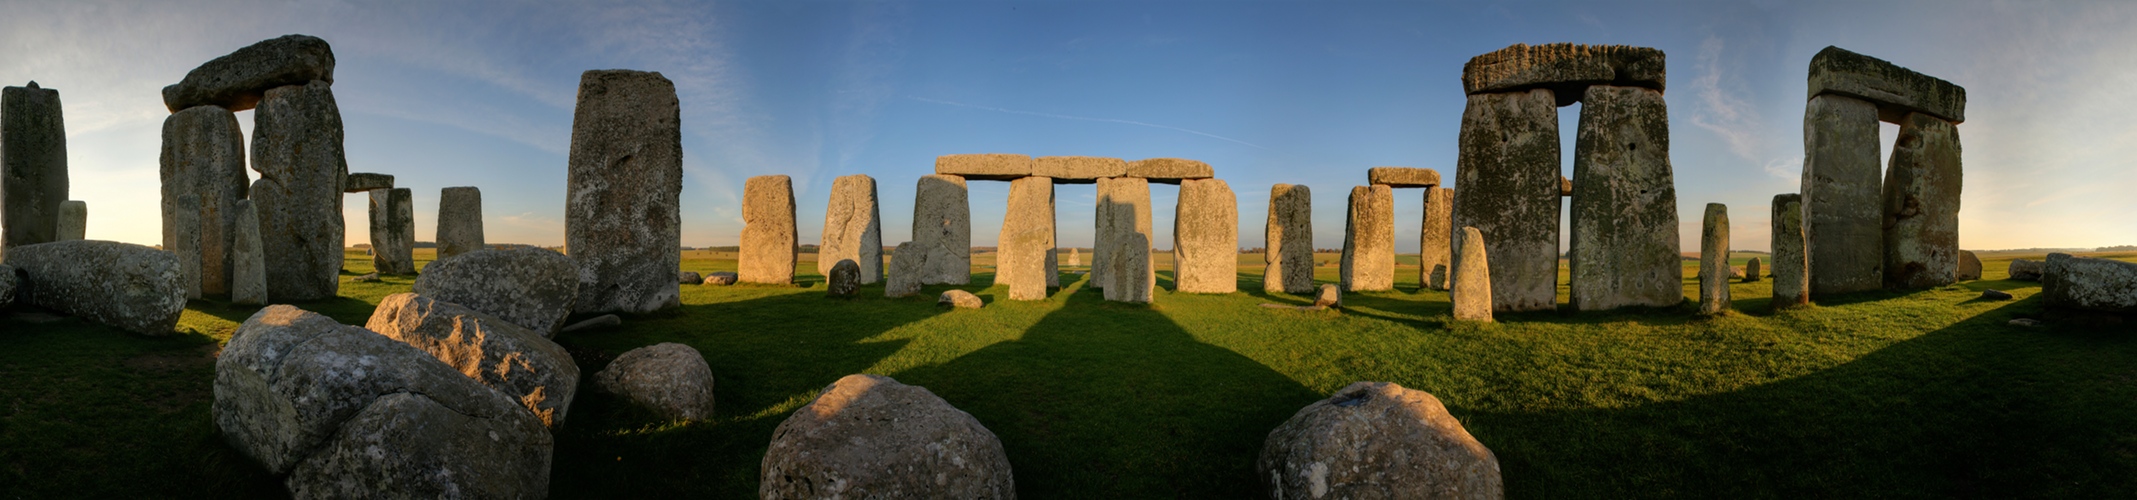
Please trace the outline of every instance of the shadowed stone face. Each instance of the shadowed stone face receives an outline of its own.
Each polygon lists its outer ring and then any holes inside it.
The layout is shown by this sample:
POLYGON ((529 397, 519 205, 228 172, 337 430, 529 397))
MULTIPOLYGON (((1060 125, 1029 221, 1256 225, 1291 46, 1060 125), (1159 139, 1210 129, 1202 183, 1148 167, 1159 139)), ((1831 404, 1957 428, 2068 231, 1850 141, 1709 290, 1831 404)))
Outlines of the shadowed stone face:
POLYGON ((1814 56, 1809 66, 1808 97, 1836 94, 1875 103, 1879 109, 1879 118, 1885 121, 1904 124, 1905 115, 1911 112, 1925 113, 1954 124, 1964 122, 1965 89, 1944 80, 1913 71, 1876 58, 1829 46, 1814 56))
POLYGON ((414 240, 411 190, 406 188, 376 190, 370 191, 370 234, 373 253, 374 267, 378 273, 404 275, 415 274, 413 247, 414 240))
POLYGON ((920 178, 916 191, 912 233, 913 241, 899 247, 899 252, 893 260, 907 259, 919 280, 914 288, 921 284, 968 284, 971 276, 970 249, 971 245, 970 213, 966 183, 963 177, 948 175, 928 175, 920 178))
POLYGON ((1647 88, 1600 86, 1588 87, 1580 119, 1574 161, 1575 191, 1572 198, 1569 302, 1578 310, 1604 310, 1630 306, 1670 306, 1682 302, 1678 217, 1671 162, 1667 110, 1662 93, 1647 88))
POLYGON ((68 197, 69 182, 65 130, 58 90, 39 88, 34 81, 27 86, 0 88, 0 206, 0 244, 0 253, 11 247, 58 241, 58 208, 68 197))
POLYGON ((2137 313, 2137 264, 2107 259, 2078 257, 2060 253, 2051 253, 2046 257, 2045 270, 2041 275, 2042 289, 2045 304, 2055 307, 2093 310, 2118 313, 2137 313))
POLYGON ((1961 250, 1959 254, 1958 272, 1957 277, 1959 281, 1965 281, 1980 280, 1982 272, 1982 264, 1974 252, 1961 250))
POLYGON ((1024 177, 1011 181, 1007 210, 1000 234, 996 271, 996 283, 1009 285, 1009 297, 1013 300, 1044 300, 1047 296, 1047 255, 1054 251, 1055 225, 1054 192, 1052 179, 1044 177, 1024 177))
POLYGON ((1350 194, 1344 248, 1340 265, 1340 283, 1346 292, 1391 290, 1394 266, 1392 189, 1387 186, 1355 186, 1350 194))
POLYGON ((1441 290, 1446 289, 1445 279, 1432 279, 1434 269, 1442 269, 1451 264, 1452 219, 1454 190, 1449 188, 1427 188, 1424 193, 1424 216, 1420 233, 1420 251, 1421 259, 1419 283, 1423 286, 1441 290))
POLYGON ((181 194, 175 202, 181 208, 172 219, 173 245, 165 248, 178 259, 181 279, 181 286, 187 299, 197 299, 202 297, 201 284, 201 219, 199 210, 184 210, 183 207, 195 207, 199 205, 198 197, 191 194, 181 194))
POLYGON ((1454 260, 1449 293, 1455 320, 1492 322, 1494 312, 1492 286, 1486 238, 1477 228, 1464 227, 1454 240, 1454 260))
POLYGON ((1809 304, 1809 277, 1807 273, 1807 257, 1805 253, 1801 196, 1796 194, 1775 195, 1772 203, 1771 224, 1771 246, 1772 303, 1775 308, 1784 308, 1809 304))
POLYGON ((234 211, 236 215, 232 226, 230 296, 233 304, 244 305, 266 305, 268 298, 266 280, 266 273, 257 213, 250 200, 238 200, 234 211))
POLYGON ((343 188, 346 193, 359 193, 377 189, 389 189, 394 187, 395 177, 392 175, 376 173, 349 173, 345 179, 343 188))
POLYGON ((248 191, 259 217, 271 301, 282 303, 325 299, 337 295, 344 250, 343 182, 347 169, 343 148, 343 130, 338 109, 328 82, 315 80, 305 84, 268 89, 254 113, 255 122, 251 153, 252 168, 261 175, 248 191))
POLYGON ((679 305, 679 290, 675 275, 680 263, 680 226, 679 205, 682 157, 679 106, 673 83, 658 73, 623 70, 597 70, 583 73, 573 123, 566 210, 566 242, 570 257, 579 262, 580 295, 574 306, 575 312, 647 312, 679 305))
POLYGON ((423 351, 473 379, 518 401, 545 425, 554 428, 563 424, 577 387, 579 369, 567 351, 540 333, 461 305, 411 293, 399 293, 382 298, 364 328, 423 351))
POLYGON ((1103 279, 1104 299, 1114 301, 1149 303, 1156 284, 1151 252, 1152 226, 1148 181, 1140 178, 1102 179, 1099 184, 1097 228, 1103 247, 1096 265, 1105 267, 1104 273, 1093 279, 1103 279))
POLYGON ((1557 276, 1560 191, 1558 124, 1553 92, 1540 89, 1516 93, 1470 94, 1460 133, 1454 227, 1476 227, 1489 242, 1492 302, 1497 311, 1555 310, 1557 276))
POLYGON ((1191 179, 1182 181, 1175 214, 1174 241, 1176 291, 1187 293, 1231 293, 1237 291, 1238 246, 1237 235, 1238 219, 1237 200, 1227 183, 1220 179, 1191 179))
POLYGON ((168 109, 174 113, 197 106, 214 105, 237 111, 252 109, 262 100, 266 91, 280 86, 301 85, 312 80, 332 83, 336 61, 328 43, 316 37, 301 35, 287 35, 282 37, 261 41, 205 63, 189 72, 181 82, 164 88, 161 93, 168 109))
POLYGON ((1707 315, 1720 314, 1732 308, 1728 279, 1733 272, 1728 263, 1730 235, 1726 205, 1711 202, 1706 208, 1702 230, 1702 240, 1699 278, 1700 288, 1700 314, 1707 315))
POLYGON ((247 176, 242 131, 234 113, 218 106, 207 105, 189 108, 171 115, 164 121, 159 173, 161 177, 165 248, 175 248, 175 218, 180 210, 197 211, 200 218, 201 288, 205 294, 218 295, 230 292, 230 246, 233 238, 234 204, 249 197, 250 180, 247 176), (197 206, 179 207, 177 196, 191 193, 199 198, 197 206))
POLYGON ((449 187, 441 190, 439 210, 437 214, 437 259, 442 259, 486 248, 482 214, 481 192, 475 187, 449 187))
POLYGON ((1875 106, 1865 101, 1834 95, 1812 97, 1805 112, 1805 139, 1806 151, 1801 190, 1812 295, 1835 294, 1877 289, 1882 283, 1883 243, 1878 123, 1875 106))
POLYGON ((59 213, 57 241, 80 240, 85 239, 87 212, 86 202, 77 200, 69 200, 62 203, 59 213))
POLYGON ((797 232, 795 218, 795 207, 790 178, 784 175, 754 176, 746 180, 743 211, 744 226, 738 261, 738 277, 741 282, 765 284, 791 284, 794 279, 797 256, 797 232))
POLYGON ((1298 294, 1314 293, 1313 272, 1314 264, 1311 216, 1311 194, 1307 185, 1276 184, 1272 187, 1269 206, 1269 214, 1265 229, 1266 233, 1264 291, 1298 294))
POLYGON ((1963 175, 1959 137, 1955 126, 1936 117, 1911 112, 1902 122, 1883 185, 1884 285, 1892 289, 1919 289, 1947 285, 1957 281, 1959 256, 1957 245, 1963 175))
POLYGON ((1554 90, 1559 98, 1558 105, 1568 105, 1583 96, 1582 89, 1590 85, 1608 85, 1650 88, 1659 91, 1664 90, 1666 70, 1664 53, 1654 48, 1622 46, 1599 46, 1564 43, 1534 45, 1517 44, 1472 58, 1464 67, 1463 76, 1464 91, 1471 94, 1509 92, 1541 88, 1554 90))
POLYGON ((880 282, 884 275, 880 217, 875 180, 867 175, 849 175, 835 178, 826 212, 824 229, 818 253, 818 269, 829 269, 842 260, 853 260, 858 267, 860 285, 880 282))

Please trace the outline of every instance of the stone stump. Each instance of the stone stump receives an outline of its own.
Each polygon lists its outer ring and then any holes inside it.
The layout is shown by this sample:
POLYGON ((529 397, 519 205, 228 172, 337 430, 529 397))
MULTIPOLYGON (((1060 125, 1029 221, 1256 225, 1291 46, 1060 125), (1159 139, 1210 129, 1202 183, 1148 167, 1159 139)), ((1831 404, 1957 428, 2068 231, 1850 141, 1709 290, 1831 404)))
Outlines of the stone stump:
POLYGON ((1805 115, 1806 160, 1803 167, 1801 191, 1811 292, 1814 296, 1878 289, 1882 284, 1883 242, 1877 109, 1871 102, 1835 95, 1823 95, 1810 98, 1805 115))
POLYGON ((713 418, 716 405, 714 390, 715 379, 708 364, 699 351, 689 346, 675 343, 661 343, 627 351, 610 362, 608 366, 595 374, 596 385, 602 390, 619 396, 646 409, 663 418, 675 420, 701 421, 713 418))
POLYGON ((1631 306, 1664 307, 1683 302, 1678 219, 1670 152, 1667 109, 1661 92, 1643 87, 1588 86, 1583 99, 1573 166, 1570 251, 1569 302, 1576 310, 1605 310, 1631 306))
POLYGON ((369 191, 370 207, 370 231, 374 269, 381 274, 410 275, 416 272, 413 256, 414 237, 412 205, 412 194, 410 188, 396 188, 369 191))
POLYGON ((1314 265, 1310 188, 1304 185, 1276 184, 1271 189, 1268 218, 1266 225, 1264 291, 1274 293, 1308 294, 1314 291, 1313 277, 1314 265))
POLYGON ((1477 228, 1489 242, 1492 303, 1496 311, 1554 310, 1556 306, 1560 198, 1559 148, 1556 100, 1551 90, 1538 89, 1520 92, 1469 94, 1458 143, 1457 187, 1453 226, 1477 228))
POLYGON ((1454 315, 1455 320, 1493 322, 1494 307, 1488 247, 1481 231, 1472 227, 1464 227, 1454 242, 1454 259, 1449 293, 1454 315))
POLYGON ((88 209, 85 201, 69 200, 62 203, 59 210, 57 241, 81 240, 85 239, 88 209))
POLYGON ((232 261, 229 248, 233 241, 234 205, 250 196, 242 131, 235 114, 220 106, 204 105, 179 111, 166 118, 162 131, 162 150, 159 169, 162 195, 163 245, 167 248, 176 247, 174 220, 180 210, 197 212, 200 219, 202 286, 203 293, 214 295, 229 293, 232 261), (193 194, 199 197, 199 203, 181 208, 177 202, 180 194, 193 194))
POLYGON ((1726 313, 1732 306, 1728 279, 1732 271, 1728 263, 1730 248, 1729 226, 1726 206, 1719 203, 1709 203, 1706 207, 1702 229, 1701 257, 1699 274, 1700 294, 1699 314, 1713 315, 1726 313))
POLYGON ((232 233, 230 290, 231 302, 237 305, 266 305, 268 300, 265 263, 259 230, 258 215, 250 200, 238 200, 234 209, 235 216, 230 227, 232 233))
POLYGON ((261 175, 248 190, 259 219, 271 301, 278 303, 300 302, 335 297, 344 255, 343 179, 347 172, 340 115, 329 82, 316 80, 306 84, 285 86, 266 91, 254 112, 255 124, 251 146, 252 168, 261 175))
POLYGON ((1957 279, 1961 281, 1971 281, 1981 279, 1982 273, 1982 264, 1974 252, 1961 250, 1959 253, 1959 260, 1957 270, 1957 279))
POLYGON ((1222 294, 1237 292, 1238 244, 1238 214, 1236 197, 1226 182, 1220 179, 1188 179, 1181 182, 1177 202, 1173 235, 1175 250, 1175 290, 1180 292, 1222 294))
POLYGON ((599 70, 583 72, 575 110, 569 159, 565 233, 569 256, 579 263, 580 295, 573 307, 576 313, 619 312, 648 312, 679 305, 679 288, 674 275, 680 267, 680 199, 683 151, 680 142, 680 108, 674 84, 659 73, 624 70, 599 70))
POLYGON ((920 273, 925 261, 925 251, 909 241, 896 246, 887 264, 888 272, 885 282, 885 296, 891 298, 907 297, 918 293, 922 286, 920 273))
POLYGON ((899 259, 914 259, 920 284, 942 284, 961 285, 970 283, 971 247, 970 208, 965 178, 953 175, 928 175, 920 177, 916 191, 912 234, 913 241, 900 247, 899 259))
MULTIPOLYGON (((202 223, 199 211, 180 210, 173 219, 174 246, 168 247, 168 251, 174 255, 179 263, 180 285, 187 299, 198 299, 203 296, 201 284, 202 262, 200 249, 202 240, 201 229, 202 223)), ((176 202, 182 207, 190 207, 199 206, 198 197, 192 194, 181 194, 176 202)))
POLYGON ((1071 248, 1069 254, 1066 265, 1072 267, 1081 266, 1082 264, 1079 251, 1077 248, 1071 248))
POLYGON ((1884 286, 1889 289, 1922 289, 1952 284, 1958 280, 1958 236, 1963 171, 1958 131, 1951 123, 1923 113, 1909 113, 1902 122, 1887 171, 1883 188, 1884 286))
POLYGON ((1753 257, 1748 260, 1744 268, 1744 273, 1741 280, 1746 283, 1757 282, 1762 279, 1761 258, 1753 257))
POLYGON ((486 249, 483 221, 481 192, 475 187, 449 187, 442 189, 437 216, 436 238, 437 250, 436 258, 440 260, 461 254, 486 249))
POLYGON ((1382 185, 1354 187, 1350 194, 1346 223, 1345 243, 1340 264, 1340 284, 1346 292, 1391 290, 1394 268, 1392 188, 1382 185))
POLYGON ((773 284, 790 284, 794 281, 798 244, 795 213, 795 205, 790 177, 784 175, 753 176, 745 181, 743 213, 744 227, 741 237, 738 271, 739 280, 744 283, 773 284))
POLYGON ((2009 280, 2038 281, 2042 280, 2045 267, 2043 262, 2024 259, 2014 259, 2009 264, 2007 270, 2009 280))
POLYGON ((1772 304, 1776 309, 1808 305, 1810 281, 1802 220, 1803 213, 1801 196, 1797 194, 1783 194, 1774 196, 1771 216, 1772 304))
POLYGON ((1443 269, 1452 262, 1451 245, 1453 230, 1452 222, 1454 189, 1434 187, 1424 190, 1424 214, 1420 234, 1420 286, 1437 290, 1447 289, 1444 279, 1432 279, 1436 269, 1443 269))
POLYGON ((859 284, 870 284, 882 281, 884 274, 880 216, 876 183, 872 177, 857 174, 838 177, 834 180, 818 252, 818 269, 828 269, 843 260, 852 260, 859 267, 859 284))
POLYGON ((1144 303, 1152 302, 1155 277, 1152 253, 1152 224, 1148 180, 1141 178, 1112 178, 1099 180, 1096 225, 1100 243, 1093 269, 1103 269, 1102 274, 1094 272, 1094 280, 1102 285, 1105 300, 1144 303))
POLYGON ((1048 255, 1054 251, 1056 241, 1054 199, 1054 188, 1051 179, 1046 177, 1021 177, 1011 181, 1006 211, 998 245, 995 284, 1008 286, 1010 300, 1043 300, 1047 298, 1048 255))
POLYGON ((0 254, 13 247, 58 241, 59 206, 69 197, 69 179, 65 130, 58 90, 41 88, 33 81, 24 86, 0 88, 0 254))
POLYGON ((861 275, 858 264, 849 259, 839 261, 825 272, 827 295, 832 297, 847 298, 854 296, 860 284, 861 275))

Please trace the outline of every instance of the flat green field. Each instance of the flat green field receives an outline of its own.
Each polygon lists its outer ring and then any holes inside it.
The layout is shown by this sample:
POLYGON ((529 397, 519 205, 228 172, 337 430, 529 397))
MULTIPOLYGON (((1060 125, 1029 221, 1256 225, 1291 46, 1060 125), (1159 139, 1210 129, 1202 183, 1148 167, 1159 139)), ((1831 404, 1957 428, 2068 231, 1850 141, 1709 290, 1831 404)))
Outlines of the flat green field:
MULTIPOLYGON (((681 309, 626 319, 624 327, 559 336, 584 371, 575 406, 557 436, 551 493, 560 498, 754 497, 760 461, 776 424, 845 373, 877 373, 927 388, 976 417, 1003 440, 1022 498, 1260 498, 1252 463, 1268 432, 1300 408, 1355 380, 1389 381, 1433 393, 1500 459, 1509 495, 1516 498, 1965 497, 2126 497, 2137 491, 2137 325, 2008 327, 2009 319, 2041 315, 2037 283, 2005 280, 2009 254, 1986 261, 1986 280, 1909 293, 1873 292, 1829 298, 1812 308, 1768 313, 1769 282, 1734 283, 1735 315, 1695 319, 1692 306, 1599 313, 1503 313, 1496 324, 1452 324, 1445 293, 1416 290, 1416 262, 1397 271, 1398 292, 1351 294, 1344 310, 1304 311, 1256 307, 1261 303, 1305 304, 1309 298, 1261 293, 1259 255, 1241 256, 1240 293, 1214 296, 1170 293, 1170 270, 1161 270, 1154 306, 1108 303, 1086 290, 1081 268, 1065 268, 1063 289, 1046 301, 1012 302, 992 283, 991 254, 975 257, 973 291, 988 303, 981 310, 951 310, 934 305, 935 286, 912 298, 886 299, 875 284, 850 301, 827 298, 812 255, 801 256, 801 287, 683 286, 681 309), (661 421, 593 390, 590 376, 623 351, 660 342, 686 343, 703 352, 717 377, 718 419, 688 424, 661 421), (1989 288, 2010 291, 2014 301, 1979 300, 1989 288)), ((175 336, 149 338, 69 319, 53 323, 0 320, 0 498, 280 497, 278 482, 223 443, 210 420, 214 356, 235 327, 257 309, 202 299, 191 304, 175 336)), ((371 268, 359 250, 349 257, 340 298, 300 306, 361 325, 381 296, 409 290, 412 276, 365 284, 347 281, 371 268)), ((684 270, 733 270, 733 256, 686 251, 684 270)), ((1697 287, 1688 262, 1684 291, 1691 298, 1697 287)), ((1323 266, 1317 278, 1332 283, 1336 269, 1323 266)))

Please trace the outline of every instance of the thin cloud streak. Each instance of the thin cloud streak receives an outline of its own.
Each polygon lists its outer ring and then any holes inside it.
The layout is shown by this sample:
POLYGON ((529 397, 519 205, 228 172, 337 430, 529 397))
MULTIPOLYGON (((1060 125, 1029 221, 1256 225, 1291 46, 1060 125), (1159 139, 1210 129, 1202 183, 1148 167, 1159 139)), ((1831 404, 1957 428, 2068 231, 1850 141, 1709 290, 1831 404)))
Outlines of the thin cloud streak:
POLYGON ((911 96, 904 96, 909 99, 922 102, 1005 113, 1062 119, 1125 124, 1169 130, 1187 133, 1221 140, 1264 150, 1269 148, 1227 137, 1178 127, 1128 120, 1107 118, 1087 117, 1017 110, 911 96))

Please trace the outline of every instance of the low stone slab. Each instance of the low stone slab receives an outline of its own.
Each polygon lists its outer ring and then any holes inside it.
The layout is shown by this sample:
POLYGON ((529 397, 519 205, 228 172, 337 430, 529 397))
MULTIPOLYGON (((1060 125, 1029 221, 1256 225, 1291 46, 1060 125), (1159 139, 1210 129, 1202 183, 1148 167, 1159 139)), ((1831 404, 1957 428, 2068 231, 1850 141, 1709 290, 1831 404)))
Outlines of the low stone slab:
POLYGON ((1978 257, 1973 251, 1959 251, 1959 260, 1957 274, 1957 279, 1961 281, 1969 281, 1981 279, 1982 273, 1982 264, 1978 257))
POLYGON ((389 174, 371 173, 350 173, 346 178, 343 188, 344 193, 361 193, 379 189, 391 189, 395 187, 395 177, 389 174))
POLYGON ((938 305, 948 305, 954 308, 965 308, 976 309, 984 307, 984 303, 979 297, 966 291, 953 289, 943 292, 938 298, 938 305))
POLYGON ((571 313, 580 285, 576 263, 568 257, 551 250, 528 247, 510 249, 489 249, 470 252, 430 263, 416 279, 412 287, 413 292, 431 298, 461 305, 552 338, 571 313))
POLYGON ((2079 257, 2061 253, 2052 253, 2047 256, 2044 273, 2041 278, 2043 299, 2047 306, 2119 313, 2137 313, 2137 264, 2107 259, 2079 257))
POLYGON ((1165 184, 1179 184, 1180 180, 1214 178, 1213 168, 1204 162, 1194 160, 1174 158, 1153 158, 1129 162, 1127 168, 1127 177, 1146 179, 1150 182, 1165 184))
POLYGON ((1963 182, 1959 136, 1954 125, 1925 114, 1910 113, 1903 119, 1885 176, 1883 188, 1884 286, 1889 289, 1925 289, 1952 284, 1958 280, 1959 215, 1963 182))
POLYGON ((58 241, 59 206, 69 197, 69 175, 66 146, 67 140, 58 90, 41 88, 33 81, 24 87, 6 87, 0 90, 0 254, 14 247, 58 241))
POLYGON ((1391 290, 1395 263, 1394 248, 1392 190, 1385 185, 1355 186, 1350 193, 1344 245, 1340 265, 1339 276, 1342 287, 1346 292, 1391 290))
POLYGON ((1702 228, 1701 261, 1698 275, 1700 304, 1699 314, 1712 315, 1726 313, 1731 307, 1729 279, 1733 271, 1728 263, 1730 238, 1729 225, 1726 205, 1719 203, 1709 203, 1706 207, 1702 228))
POLYGON ((437 259, 443 259, 486 248, 486 244, 483 224, 481 192, 475 187, 448 187, 441 190, 436 227, 437 259))
POLYGON ((2027 281, 2041 281, 2045 270, 2044 262, 2024 259, 2014 259, 2008 266, 2009 279, 2027 281))
POLYGON ((1368 170, 1368 184, 1375 185, 1385 185, 1397 188, 1432 188, 1440 185, 1440 174, 1435 170, 1427 168, 1399 167, 1373 167, 1368 170))
POLYGON ((1470 94, 1509 92, 1539 88, 1552 89, 1558 96, 1558 106, 1568 105, 1582 97, 1581 89, 1590 85, 1629 86, 1665 90, 1666 70, 1664 53, 1658 49, 1631 46, 1555 43, 1540 45, 1517 44, 1472 58, 1464 66, 1462 78, 1464 91, 1470 94))
POLYGON ((81 240, 85 239, 88 208, 85 201, 73 200, 62 202, 58 212, 57 241, 81 240))
POLYGON ((1781 194, 1773 197, 1771 216, 1771 274, 1773 278, 1771 305, 1777 309, 1808 305, 1810 282, 1804 236, 1802 200, 1799 194, 1781 194))
POLYGON ((1121 159, 1115 158, 1080 156, 1049 156, 1034 158, 1031 175, 1051 178, 1058 184, 1092 184, 1103 178, 1127 176, 1128 163, 1121 159))
POLYGON ((626 351, 594 376, 596 385, 606 392, 618 395, 665 418, 676 420, 698 421, 713 418, 715 408, 714 377, 707 363, 699 351, 686 345, 674 343, 661 343, 626 351))
POLYGON ((969 414, 954 407, 924 388, 906 385, 883 375, 847 375, 825 388, 813 401, 797 410, 778 426, 762 461, 759 494, 765 500, 829 498, 921 498, 1010 499, 1016 496, 1011 466, 998 438, 969 414))
POLYGON ((1314 267, 1311 193, 1308 185, 1276 184, 1271 189, 1268 218, 1265 227, 1265 250, 1264 291, 1298 294, 1305 294, 1314 292, 1313 275, 1314 267))
POLYGON ((713 272, 707 274, 703 283, 705 285, 733 285, 737 280, 737 275, 732 272, 713 272))
POLYGON ((825 216, 825 223, 818 251, 818 269, 829 269, 841 261, 852 260, 859 267, 859 284, 870 284, 882 281, 884 274, 881 223, 876 184, 872 177, 857 174, 837 177, 834 181, 825 216))
POLYGON ((1307 405, 1268 435, 1256 463, 1256 471, 1271 499, 1329 498, 1456 498, 1497 499, 1505 495, 1498 462, 1493 452, 1476 440, 1432 394, 1385 382, 1355 382, 1326 399, 1307 405))
POLYGON ((1815 54, 1809 66, 1808 98, 1829 94, 1841 95, 1876 103, 1882 120, 1899 124, 1907 112, 1925 113, 1954 124, 1963 122, 1966 102, 1965 89, 1950 82, 1905 68, 1880 59, 1830 46, 1815 54))
POLYGON ((209 61, 190 71, 179 83, 163 88, 162 95, 168 110, 174 113, 197 106, 214 105, 226 108, 233 112, 253 109, 262 99, 266 90, 289 85, 301 85, 314 80, 332 83, 335 66, 335 58, 328 43, 316 37, 301 35, 286 35, 281 37, 261 41, 209 61))
POLYGON ((1238 245, 1238 211, 1236 198, 1226 182, 1220 179, 1183 179, 1178 195, 1173 232, 1175 267, 1175 291, 1187 293, 1225 294, 1237 292, 1239 250, 1238 245))
POLYGON ((1455 240, 1453 271, 1450 279, 1449 293, 1453 308, 1453 315, 1456 320, 1489 322, 1493 320, 1494 307, 1488 248, 1484 235, 1475 227, 1464 227, 1455 240))
POLYGON ((1033 160, 1028 155, 991 153, 989 154, 964 154, 939 156, 936 161, 935 174, 940 175, 955 175, 970 180, 1010 180, 1033 175, 1033 160))
POLYGON ((3 264, 14 268, 22 277, 16 301, 84 318, 96 323, 146 335, 170 334, 186 306, 187 298, 182 279, 179 259, 171 253, 140 245, 94 240, 74 240, 8 248, 3 264))
POLYGON ((744 229, 741 236, 738 263, 738 275, 743 283, 776 284, 791 284, 794 280, 798 251, 795 205, 790 177, 783 175, 754 176, 745 181, 743 208, 744 229))
POLYGON ((678 276, 678 284, 689 284, 693 285, 702 283, 704 278, 700 273, 693 271, 679 271, 678 276))
POLYGON ((555 428, 564 422, 579 380, 579 369, 568 352, 543 334, 464 306, 411 293, 400 293, 383 297, 364 328, 422 350, 469 377, 518 401, 547 426, 555 428))

